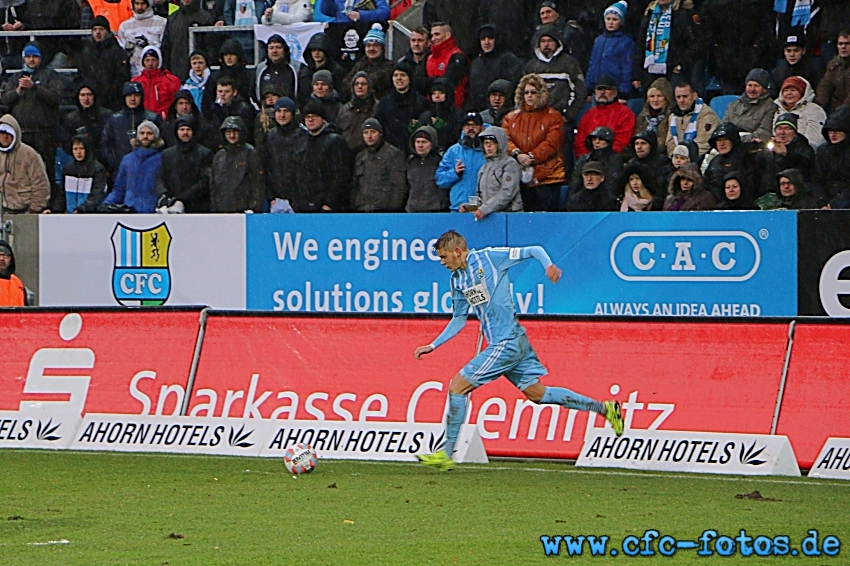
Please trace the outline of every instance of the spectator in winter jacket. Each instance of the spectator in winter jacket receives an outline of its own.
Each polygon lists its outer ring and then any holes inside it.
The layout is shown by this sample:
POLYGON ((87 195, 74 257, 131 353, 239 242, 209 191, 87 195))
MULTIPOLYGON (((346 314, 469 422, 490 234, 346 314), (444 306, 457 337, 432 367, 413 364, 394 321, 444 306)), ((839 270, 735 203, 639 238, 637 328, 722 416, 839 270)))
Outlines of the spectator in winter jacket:
POLYGON ((850 208, 850 140, 847 135, 850 131, 850 108, 841 107, 827 118, 823 128, 823 134, 826 141, 816 149, 816 166, 813 185, 813 194, 819 207, 830 209, 845 209, 850 208))
POLYGON ((669 116, 675 103, 673 89, 668 80, 662 77, 655 80, 647 90, 645 103, 636 120, 636 131, 655 132, 660 152, 667 153, 666 139, 669 128, 669 116))
POLYGON ((352 210, 363 212, 402 212, 408 199, 409 190, 406 175, 406 160, 405 153, 385 141, 382 134, 383 128, 378 120, 370 118, 363 123, 362 134, 367 147, 359 152, 355 159, 352 189, 352 210))
POLYGON ((101 138, 101 153, 106 161, 107 167, 113 174, 117 172, 122 159, 132 151, 131 141, 136 138, 138 126, 145 121, 150 121, 157 125, 162 124, 159 115, 144 109, 144 94, 142 86, 138 83, 129 82, 124 85, 123 93, 124 99, 123 110, 113 113, 107 120, 101 138))
POLYGON ((803 37, 799 35, 788 35, 785 40, 783 51, 783 57, 777 64, 772 73, 774 84, 782 84, 788 77, 797 76, 805 78, 812 85, 818 85, 823 74, 821 66, 808 54, 803 37))
POLYGON ((522 202, 526 211, 559 211, 560 188, 566 181, 566 170, 562 149, 564 138, 563 126, 564 122, 560 112, 548 105, 548 91, 545 83, 539 75, 531 74, 523 77, 516 89, 515 100, 518 107, 505 117, 503 124, 508 136, 510 153, 528 173, 524 172, 524 176, 530 173, 531 179, 523 183, 522 202))
MULTIPOLYGON (((201 0, 179 0, 179 9, 169 16, 163 33, 162 48, 163 62, 162 66, 172 72, 181 82, 186 80, 189 75, 190 64, 189 59, 190 52, 189 45, 189 28, 200 26, 212 26, 215 22, 213 15, 203 8, 201 0)), ((206 50, 205 34, 199 34, 195 36, 196 41, 195 49, 206 50)))
POLYGON ((64 191, 59 190, 55 183, 56 130, 59 125, 59 106, 62 87, 61 78, 41 63, 48 63, 42 59, 41 52, 35 44, 26 44, 23 53, 23 69, 9 76, 4 84, 0 101, 19 122, 22 133, 22 141, 37 151, 44 162, 51 188, 51 210, 59 212, 64 211, 64 191))
POLYGON ((191 114, 181 114, 174 123, 175 145, 164 150, 161 158, 162 164, 155 185, 158 198, 157 206, 170 208, 175 206, 178 202, 182 204, 183 211, 190 213, 201 213, 210 211, 209 181, 213 156, 213 152, 199 143, 195 136, 199 126, 196 117, 191 114))
POLYGON ((769 83, 769 77, 767 71, 762 68, 751 69, 746 78, 744 93, 736 100, 730 103, 727 107, 724 120, 735 125, 739 130, 742 142, 752 142, 765 141, 770 138, 773 128, 773 118, 775 107, 768 91, 769 83))
POLYGON ((582 185, 582 178, 578 173, 584 169, 584 164, 593 161, 601 164, 604 170, 604 182, 602 188, 608 200, 613 201, 621 198, 622 176, 626 158, 621 154, 613 150, 614 133, 609 127, 599 126, 586 137, 586 146, 589 152, 584 155, 578 160, 569 186, 578 187, 582 185))
POLYGON ((624 104, 618 103, 618 93, 615 82, 612 77, 601 77, 597 83, 594 93, 594 105, 582 116, 574 142, 575 155, 578 157, 588 152, 586 141, 587 136, 600 125, 610 128, 614 133, 613 150, 619 153, 627 146, 635 130, 636 118, 634 113, 624 104))
POLYGON ((632 77, 635 43, 633 39, 624 33, 621 28, 624 24, 628 4, 622 0, 608 7, 604 13, 604 21, 605 31, 594 40, 586 81, 588 90, 593 90, 599 78, 606 75, 611 77, 616 81, 619 97, 628 98, 632 88, 632 77))
POLYGON ((180 90, 181 83, 177 77, 166 69, 162 68, 161 54, 157 47, 149 46, 143 50, 142 58, 143 72, 131 80, 142 85, 144 92, 144 103, 146 109, 159 115, 161 119, 165 119, 175 94, 180 90))
POLYGON ((372 91, 370 75, 361 71, 354 76, 351 86, 351 99, 341 107, 337 114, 335 124, 354 155, 366 147, 362 134, 362 125, 365 120, 374 116, 376 109, 376 101, 372 91))
POLYGON ((572 188, 563 209, 569 212, 601 212, 617 210, 617 202, 604 187, 605 176, 603 164, 595 161, 586 161, 579 170, 582 182, 572 188))
POLYGON ((826 72, 817 87, 817 104, 831 112, 843 105, 850 104, 850 30, 839 31, 837 43, 838 54, 827 65, 826 72))
POLYGON ((535 36, 535 44, 534 57, 525 65, 525 74, 535 73, 542 77, 547 87, 550 106, 560 112, 571 133, 579 112, 584 107, 587 92, 584 77, 577 61, 565 51, 562 39, 554 27, 544 27, 539 30, 535 36))
POLYGON ((431 53, 426 64, 427 73, 430 78, 444 77, 455 89, 455 106, 462 109, 466 102, 466 97, 468 88, 470 63, 468 58, 457 45, 453 36, 451 26, 444 22, 433 23, 431 29, 431 53))
POLYGON ((477 53, 478 47, 477 31, 481 24, 476 16, 479 12, 480 0, 426 0, 423 12, 422 27, 430 31, 436 22, 446 22, 451 26, 458 47, 470 57, 477 53))
POLYGON ((206 84, 201 108, 205 115, 210 111, 216 102, 217 94, 217 83, 222 78, 229 77, 233 82, 234 88, 246 100, 250 100, 255 90, 255 82, 252 75, 246 67, 247 61, 241 44, 235 40, 229 39, 224 41, 219 51, 219 69, 212 73, 206 84))
POLYGON ((430 55, 430 32, 425 28, 421 26, 417 26, 411 30, 411 34, 409 40, 409 47, 406 53, 399 61, 408 63, 414 71, 413 88, 420 94, 424 96, 428 95, 428 88, 430 84, 430 80, 427 73, 427 60, 430 55))
MULTIPOLYGON (((347 75, 342 85, 344 89, 351 85, 353 77, 359 72, 366 72, 370 77, 375 99, 380 100, 391 92, 393 83, 392 79, 395 65, 391 60, 384 58, 384 53, 386 42, 386 36, 379 24, 374 24, 363 39, 364 52, 366 56, 362 59, 356 62, 347 75)), ((348 97, 350 93, 343 92, 344 97, 348 97)), ((413 72, 411 69, 411 77, 413 72)))
POLYGON ((102 201, 106 190, 107 179, 105 167, 96 159, 87 135, 74 135, 69 144, 72 160, 63 167, 61 188, 65 191, 66 213, 86 213, 95 212, 102 201))
POLYGON ((295 187, 291 205, 295 212, 342 212, 348 209, 352 170, 350 153, 344 139, 334 131, 334 126, 328 123, 324 114, 324 106, 316 101, 310 101, 302 110, 304 125, 308 131, 308 135, 298 146, 296 158, 295 187))
POLYGON ((261 99, 263 86, 272 83, 276 85, 279 93, 283 96, 295 99, 298 93, 298 80, 301 64, 292 60, 289 46, 281 35, 275 34, 268 39, 266 48, 267 58, 256 67, 256 82, 254 94, 244 93, 244 95, 256 96, 257 101, 261 99))
POLYGON ((754 170, 749 153, 741 141, 738 129, 734 124, 726 122, 720 124, 714 131, 709 139, 709 144, 712 149, 705 158, 708 162, 706 167, 705 160, 702 167, 705 187, 714 195, 717 202, 722 202, 724 191, 724 179, 727 174, 736 170, 747 186, 752 186, 754 179, 754 170))
POLYGON ((4 240, 0 240, 0 307, 22 307, 26 305, 26 289, 22 281, 15 274, 15 264, 14 253, 9 243, 4 240))
POLYGON ((112 112, 106 108, 102 108, 93 88, 84 83, 76 92, 75 101, 76 108, 64 116, 63 125, 63 135, 62 139, 66 152, 70 153, 70 139, 77 135, 87 135, 89 147, 87 153, 89 157, 100 159, 100 144, 104 126, 112 112))
POLYGON ((312 90, 311 99, 319 101, 325 106, 325 114, 329 122, 335 122, 338 113, 342 106, 339 100, 339 96, 334 87, 332 72, 323 69, 315 72, 312 78, 312 90))
POLYGON ((515 108, 513 101, 513 95, 515 88, 509 81, 502 79, 497 79, 489 85, 488 92, 488 108, 481 113, 482 120, 488 125, 501 125, 505 115, 515 108))
POLYGON ((688 81, 682 81, 675 87, 674 92, 676 103, 669 118, 669 128, 666 143, 668 154, 673 152, 677 144, 693 140, 699 148, 699 152, 701 156, 709 151, 708 138, 720 122, 717 115, 708 104, 704 104, 698 93, 688 81))
POLYGON ((633 86, 638 89, 660 77, 665 77, 676 85, 679 80, 672 80, 673 75, 682 80, 689 78, 702 50, 694 29, 696 19, 692 0, 653 0, 647 6, 641 26, 636 36, 636 48, 634 61, 633 86))
MULTIPOLYGON (((555 29, 562 40, 566 52, 578 61, 581 69, 588 69, 591 39, 587 29, 583 29, 577 20, 577 11, 570 11, 570 7, 574 7, 579 3, 575 2, 565 3, 566 14, 561 15, 559 6, 552 0, 543 0, 539 5, 537 16, 540 23, 536 25, 534 32, 534 38, 543 27, 551 27, 555 29)), ((532 39, 531 52, 533 53, 538 47, 537 43, 532 39)))
POLYGON ((303 106, 310 100, 312 93, 312 81, 315 71, 326 70, 331 73, 334 86, 338 89, 342 87, 346 74, 345 70, 333 57, 335 50, 331 39, 325 32, 315 34, 311 37, 304 52, 305 64, 300 66, 298 72, 298 96, 297 101, 299 106, 303 106))
POLYGON ((486 162, 478 172, 478 180, 477 193, 479 205, 475 213, 476 220, 480 220, 493 212, 523 212, 523 202, 520 192, 521 170, 516 160, 507 154, 508 145, 508 139, 504 129, 496 126, 492 126, 483 131, 480 135, 481 142, 486 162))
POLYGON ((668 186, 668 194, 663 206, 663 211, 687 211, 714 210, 716 206, 716 201, 713 195, 704 188, 703 181, 696 164, 691 163, 681 166, 671 177, 668 186))
POLYGON ((143 69, 141 57, 144 49, 149 46, 160 47, 166 24, 166 18, 154 14, 152 0, 130 0, 133 8, 133 17, 121 23, 119 27, 117 39, 119 44, 128 54, 130 66, 130 73, 132 77, 138 76, 143 69))
POLYGON ((503 49, 497 38, 496 28, 491 24, 486 24, 479 29, 479 41, 481 52, 471 63, 469 75, 469 101, 467 106, 476 111, 482 111, 488 107, 488 89, 494 80, 503 79, 511 83, 510 91, 511 93, 523 74, 521 61, 512 53, 503 49))
POLYGON ((274 115, 274 106, 281 95, 274 84, 269 84, 264 86, 262 93, 261 106, 260 111, 256 114, 253 129, 254 142, 253 145, 262 157, 266 151, 265 146, 267 135, 276 127, 274 115))
POLYGON ((420 127, 426 125, 433 126, 438 133, 439 147, 439 152, 443 152, 458 141, 462 123, 465 116, 454 105, 454 91, 449 82, 442 78, 436 78, 430 88, 430 108, 416 119, 408 129, 414 131, 420 127))
POLYGON ((470 197, 477 195, 477 178, 478 172, 485 162, 478 135, 484 130, 482 117, 477 113, 471 112, 466 115, 463 123, 460 141, 449 148, 443 156, 436 174, 436 182, 442 188, 449 191, 450 210, 457 212, 461 204, 468 203, 470 197))
POLYGON ((379 101, 376 108, 375 117, 383 126, 385 140, 395 147, 406 147, 410 132, 409 128, 413 122, 419 118, 422 113, 429 109, 427 100, 412 89, 411 82, 414 71, 405 62, 395 63, 395 68, 392 75, 393 89, 392 93, 379 101))
POLYGON ((204 92, 207 83, 210 78, 211 74, 207 57, 203 52, 195 51, 190 56, 189 60, 190 64, 190 69, 188 77, 181 88, 191 93, 196 106, 202 109, 204 92))
POLYGON ((260 157, 252 145, 247 142, 247 127, 240 116, 227 116, 220 127, 226 144, 214 155, 210 179, 210 212, 235 213, 248 211, 261 212, 266 191, 265 176, 260 157))
POLYGON ((499 30, 501 47, 519 57, 526 57, 532 28, 531 26, 535 4, 527 0, 481 0, 479 8, 478 21, 479 25, 492 24, 499 30))
POLYGON ((780 116, 789 112, 797 115, 797 131, 804 136, 814 149, 821 145, 824 141, 822 130, 826 118, 826 114, 823 108, 814 102, 815 94, 809 82, 801 77, 789 77, 782 84, 779 97, 774 101, 776 106, 774 117, 774 129, 780 116))
POLYGON ((619 210, 623 212, 635 212, 657 210, 659 204, 663 205, 664 196, 655 184, 655 177, 650 169, 636 160, 632 160, 627 165, 622 175, 623 185, 619 194, 620 205, 619 210))
POLYGON ((295 194, 297 156, 301 147, 309 134, 306 129, 300 126, 295 119, 296 107, 294 101, 287 97, 280 97, 274 105, 275 128, 271 130, 267 136, 263 158, 264 168, 268 173, 266 198, 274 209, 278 201, 293 202, 295 194))
POLYGON ((449 210, 448 193, 436 183, 435 175, 441 161, 441 157, 437 150, 438 146, 437 133, 431 126, 422 126, 411 135, 410 142, 410 149, 412 153, 407 159, 407 166, 406 175, 409 188, 409 195, 405 208, 405 212, 444 212, 449 210))
POLYGON ((363 22, 375 22, 390 20, 390 9, 387 0, 374 0, 372 3, 375 7, 371 9, 360 8, 361 3, 357 2, 342 0, 320 0, 320 11, 326 16, 334 18, 336 22, 346 23, 362 21, 363 22))
POLYGON ((40 213, 46 209, 51 196, 48 178, 42 158, 33 148, 23 142, 20 127, 16 119, 10 113, 0 117, 0 187, 3 187, 2 204, 4 214, 40 213))
POLYGON ((756 159, 758 181, 756 185, 756 196, 759 197, 769 192, 776 192, 776 175, 781 171, 792 168, 800 171, 806 181, 813 179, 814 169, 814 151, 805 136, 798 132, 798 118, 796 114, 786 113, 779 116, 775 122, 774 134, 768 147, 758 152, 756 159))
POLYGON ((124 83, 130 80, 130 70, 127 52, 120 47, 115 37, 110 31, 109 22, 105 17, 99 16, 94 19, 91 37, 83 39, 83 47, 75 59, 82 83, 87 84, 98 94, 100 104, 105 108, 116 109, 122 107, 122 88, 124 83))
POLYGON ((748 184, 748 176, 741 175, 738 171, 733 171, 726 174, 723 179, 724 187, 722 198, 718 201, 717 210, 760 210, 753 200, 752 191, 752 185, 748 184))
POLYGON ((181 117, 192 116, 193 118, 192 128, 194 141, 202 144, 208 141, 210 137, 209 127, 200 110, 196 105, 193 97, 188 91, 180 90, 175 95, 173 101, 168 110, 166 120, 162 124, 160 128, 160 133, 167 147, 171 147, 177 144, 176 123, 181 117))
POLYGON ((667 186, 669 178, 673 171, 673 167, 667 154, 658 150, 656 136, 654 132, 643 131, 638 133, 632 138, 630 146, 631 155, 637 163, 648 168, 653 176, 652 186, 653 194, 662 195, 661 202, 653 209, 658 210, 663 202, 663 188, 667 186))
POLYGON ((131 208, 138 213, 152 213, 156 210, 157 198, 155 186, 157 177, 160 169, 162 156, 161 151, 164 143, 159 134, 159 128, 152 121, 144 121, 139 125, 132 152, 124 156, 119 167, 112 190, 103 202, 102 206, 113 205, 124 205, 131 208))
POLYGON ((216 102, 205 115, 212 132, 218 131, 220 135, 214 135, 209 144, 216 151, 225 145, 225 140, 220 126, 227 117, 238 116, 242 119, 243 129, 241 133, 243 143, 249 143, 253 141, 253 131, 246 124, 253 125, 255 114, 253 107, 241 97, 232 78, 226 76, 219 79, 216 84, 217 89, 216 102))
POLYGON ((795 169, 787 169, 777 174, 776 179, 777 188, 776 190, 781 200, 778 208, 789 210, 803 210, 816 208, 816 204, 814 200, 808 193, 806 183, 800 171, 795 169))

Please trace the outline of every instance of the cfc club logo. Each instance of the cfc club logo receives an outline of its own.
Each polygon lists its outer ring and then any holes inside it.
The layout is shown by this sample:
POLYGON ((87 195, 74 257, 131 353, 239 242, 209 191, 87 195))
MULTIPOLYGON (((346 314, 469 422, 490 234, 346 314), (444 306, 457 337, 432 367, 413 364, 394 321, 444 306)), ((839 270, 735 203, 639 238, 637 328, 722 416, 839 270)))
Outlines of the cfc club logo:
POLYGON ((117 302, 124 306, 159 306, 165 303, 170 295, 171 281, 168 260, 168 255, 172 237, 165 223, 146 230, 133 229, 117 223, 111 238, 114 254, 114 265, 112 283, 113 294, 117 302))

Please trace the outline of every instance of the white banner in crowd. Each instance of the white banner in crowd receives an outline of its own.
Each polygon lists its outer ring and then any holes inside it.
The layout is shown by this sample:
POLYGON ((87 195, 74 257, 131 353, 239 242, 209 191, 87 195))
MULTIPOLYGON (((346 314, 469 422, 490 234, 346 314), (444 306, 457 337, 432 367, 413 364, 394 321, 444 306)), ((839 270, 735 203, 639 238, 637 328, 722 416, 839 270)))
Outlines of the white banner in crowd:
POLYGON ((304 53, 309 42, 313 35, 323 32, 325 24, 322 22, 307 22, 285 25, 254 25, 255 38, 262 43, 266 43, 269 37, 276 34, 281 35, 287 43, 290 49, 291 58, 305 64, 304 53))
POLYGON ((843 438, 829 437, 814 462, 808 474, 809 477, 829 479, 839 479, 850 480, 850 438, 843 438))
POLYGON ((618 439, 609 429, 589 429, 576 465, 580 467, 602 467, 646 470, 725 474, 797 476, 801 475, 793 450, 787 436, 723 433, 630 430, 618 439))
POLYGON ((43 215, 39 219, 39 306, 111 306, 206 305, 222 309, 244 309, 246 300, 245 254, 246 232, 244 215, 88 215, 83 220, 76 215, 43 215))

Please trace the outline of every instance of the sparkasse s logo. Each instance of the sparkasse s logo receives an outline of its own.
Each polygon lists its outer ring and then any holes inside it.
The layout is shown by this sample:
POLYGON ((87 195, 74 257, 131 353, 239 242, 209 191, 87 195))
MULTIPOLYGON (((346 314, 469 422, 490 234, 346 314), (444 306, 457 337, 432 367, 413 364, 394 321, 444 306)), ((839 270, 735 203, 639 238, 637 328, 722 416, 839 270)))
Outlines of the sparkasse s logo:
MULTIPOLYGON (((631 231, 620 234, 613 242, 610 249, 610 264, 615 274, 624 281, 655 282, 700 281, 707 282, 741 282, 749 280, 757 273, 761 260, 761 250, 757 241, 752 235, 743 231, 631 231)), ((757 236, 766 240, 769 236, 767 229, 762 229, 757 236)))
POLYGON ((111 237, 114 254, 114 264, 112 282, 112 291, 117 302, 124 306, 159 306, 167 302, 171 289, 171 278, 168 260, 168 255, 172 237, 165 222, 146 230, 132 229, 118 222, 111 237))

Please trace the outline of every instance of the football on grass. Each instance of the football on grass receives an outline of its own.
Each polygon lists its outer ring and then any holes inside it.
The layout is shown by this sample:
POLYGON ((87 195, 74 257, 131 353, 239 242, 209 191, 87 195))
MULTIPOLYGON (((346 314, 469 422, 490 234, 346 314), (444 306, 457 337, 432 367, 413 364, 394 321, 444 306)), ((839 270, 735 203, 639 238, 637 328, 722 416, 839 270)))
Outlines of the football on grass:
POLYGON ((299 443, 290 447, 285 451, 284 458, 284 464, 289 472, 297 475, 311 472, 315 469, 317 462, 317 455, 314 449, 308 444, 299 443))

